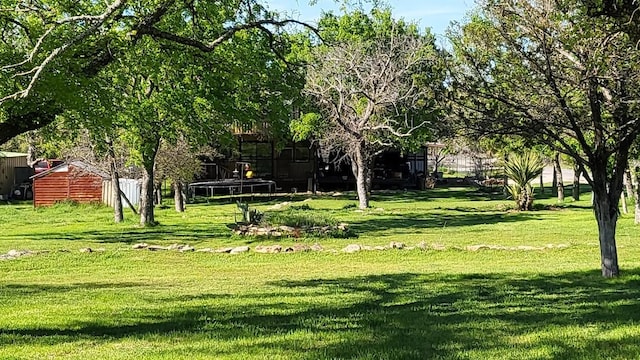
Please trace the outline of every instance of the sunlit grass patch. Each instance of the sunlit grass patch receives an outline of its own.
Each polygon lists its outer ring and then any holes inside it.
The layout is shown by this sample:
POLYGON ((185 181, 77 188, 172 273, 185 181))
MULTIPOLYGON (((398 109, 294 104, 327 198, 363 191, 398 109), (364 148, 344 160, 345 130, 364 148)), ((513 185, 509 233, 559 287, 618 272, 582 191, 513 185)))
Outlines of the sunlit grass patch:
POLYGON ((361 211, 345 205, 353 204, 352 193, 339 198, 304 196, 292 199, 257 199, 250 204, 268 214, 271 206, 286 201, 292 204, 275 214, 311 224, 347 222, 359 238, 260 239, 232 236, 228 225, 234 222, 235 203, 224 201, 188 205, 186 214, 179 214, 170 209, 158 209, 159 227, 141 228, 129 212, 125 224, 113 224, 110 208, 66 204, 37 210, 30 205, 0 206, 0 254, 12 249, 48 250, 34 255, 0 263, 0 358, 29 359, 53 358, 76 359, 429 359, 628 359, 640 357, 640 255, 639 232, 631 216, 622 216, 618 228, 622 277, 608 280, 600 277, 597 231, 588 199, 553 208, 556 199, 538 199, 543 208, 526 214, 501 208, 510 202, 494 195, 463 188, 422 192, 373 194, 372 209, 361 211), (238 255, 190 252, 133 250, 131 245, 138 242, 166 245, 185 242, 199 248, 300 242, 305 240, 321 242, 325 252, 262 254, 251 252, 238 255), (370 251, 347 254, 340 251, 348 244, 387 245, 393 240, 412 246, 424 241, 427 249, 370 251), (470 251, 467 246, 482 244, 500 245, 506 249, 470 251), (104 248, 101 252, 79 253, 81 247, 104 248), (504 250, 527 244, 540 250, 504 250), (567 248, 543 247, 548 244, 566 244, 567 248))

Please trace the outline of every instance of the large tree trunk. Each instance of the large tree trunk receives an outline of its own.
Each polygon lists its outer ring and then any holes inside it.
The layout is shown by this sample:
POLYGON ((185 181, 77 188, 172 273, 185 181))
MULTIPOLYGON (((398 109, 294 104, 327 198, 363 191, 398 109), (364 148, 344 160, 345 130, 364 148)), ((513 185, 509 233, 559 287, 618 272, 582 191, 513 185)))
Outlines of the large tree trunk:
POLYGON ((366 191, 369 198, 371 197, 372 186, 373 178, 373 162, 369 160, 366 164, 365 171, 366 191))
POLYGON ((574 175, 572 191, 572 197, 573 197, 575 201, 579 201, 580 197, 580 183, 581 171, 580 167, 576 164, 575 166, 574 164, 574 175))
POLYGON ((184 212, 185 210, 185 203, 184 198, 185 200, 184 191, 184 184, 180 181, 174 181, 172 184, 173 189, 174 193, 174 198, 175 210, 178 212, 184 212))
POLYGON ((122 202, 120 185, 119 180, 119 174, 117 168, 115 152, 113 146, 113 142, 108 136, 105 140, 107 146, 108 152, 108 159, 109 163, 112 186, 114 209, 114 221, 117 223, 123 222, 124 219, 122 202))
POLYGON ((142 146, 146 147, 142 153, 143 172, 142 187, 142 192, 140 208, 140 224, 144 226, 152 225, 152 226, 157 224, 155 220, 154 209, 154 176, 155 158, 159 147, 160 139, 161 138, 157 137, 142 146))
POLYGON ((634 224, 638 225, 639 223, 640 225, 640 186, 637 186, 635 192, 636 190, 636 193, 634 199, 634 224))
MULTIPOLYGON (((628 199, 632 199, 634 200, 634 204, 637 203, 636 194, 633 188, 633 184, 631 175, 631 171, 629 168, 625 171, 624 178, 624 183, 626 194, 626 198, 628 199)), ((625 207, 627 207, 626 200, 625 201, 625 207)), ((627 215, 628 211, 624 213, 627 215)))
POLYGON ((27 155, 27 165, 33 169, 37 163, 44 159, 38 158, 36 141, 35 136, 36 138, 35 130, 27 133, 26 137, 27 137, 28 146, 27 155))
POLYGON ((554 157, 553 162, 555 178, 555 184, 557 188, 557 202, 564 202, 564 188, 562 172, 560 161, 560 153, 556 153, 554 157))
MULTIPOLYGON (((540 194, 543 195, 545 191, 543 175, 541 172, 539 179, 539 184, 540 194)), ((506 186, 506 181, 505 184, 506 186)))
POLYGON ((622 154, 617 160, 617 163, 610 177, 608 175, 608 157, 602 156, 592 162, 591 169, 593 181, 591 183, 593 194, 594 211, 599 231, 599 241, 601 253, 601 267, 602 275, 607 278, 615 277, 619 275, 619 270, 616 240, 615 236, 617 221, 619 214, 619 201, 623 188, 623 183, 624 171, 626 168, 626 154, 622 154))
POLYGON ((595 213, 599 231, 599 239, 601 254, 601 265, 602 275, 607 278, 618 276, 619 272, 616 241, 615 237, 618 212, 617 198, 613 204, 606 194, 599 194, 599 192, 594 192, 595 198, 595 213))
POLYGON ((628 198, 633 198, 635 197, 635 193, 633 189, 633 183, 630 169, 626 169, 624 179, 624 184, 626 192, 628 198))
POLYGON ((149 225, 155 225, 154 210, 154 192, 153 169, 148 167, 144 166, 143 176, 142 180, 140 206, 140 224, 144 226, 149 225))
MULTIPOLYGON (((154 204, 157 205, 162 205, 163 199, 162 186, 162 182, 154 182, 154 204)), ((155 167, 154 169, 154 174, 155 172, 155 167)))
POLYGON ((366 178, 370 176, 369 161, 366 160, 367 156, 361 147, 360 147, 351 158, 352 166, 352 170, 356 179, 356 188, 359 204, 359 209, 363 210, 369 208, 369 192, 371 179, 366 178))
POLYGON ((640 168, 636 167, 631 171, 631 175, 633 180, 632 182, 636 184, 634 195, 634 210, 635 218, 634 222, 636 225, 640 224, 640 180, 639 176, 640 172, 640 168))
POLYGON ((365 171, 360 168, 356 176, 356 186, 359 204, 359 209, 363 210, 369 208, 369 197, 367 191, 366 178, 365 171))

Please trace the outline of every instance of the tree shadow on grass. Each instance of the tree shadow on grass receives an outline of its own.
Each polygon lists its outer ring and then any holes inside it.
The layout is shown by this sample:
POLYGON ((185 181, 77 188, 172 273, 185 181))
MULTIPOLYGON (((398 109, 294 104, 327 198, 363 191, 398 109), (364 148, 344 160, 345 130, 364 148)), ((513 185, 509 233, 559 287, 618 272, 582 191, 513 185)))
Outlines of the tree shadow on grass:
POLYGON ((32 284, 0 284, 0 295, 10 294, 11 299, 22 297, 39 296, 42 294, 62 294, 75 291, 111 290, 134 291, 140 288, 150 287, 151 285, 147 283, 129 282, 90 282, 87 283, 53 284, 32 284))
POLYGON ((0 344, 52 344, 79 341, 112 342, 123 338, 153 336, 157 341, 171 343, 173 333, 184 339, 206 336, 223 343, 238 343, 242 346, 209 347, 210 356, 235 355, 233 348, 245 354, 287 354, 300 359, 338 358, 345 359, 413 359, 518 358, 566 359, 637 358, 640 354, 640 332, 627 332, 640 322, 640 271, 636 269, 616 280, 605 280, 595 271, 538 275, 530 274, 391 274, 294 281, 285 280, 267 283, 272 291, 245 294, 241 297, 212 294, 197 294, 197 305, 184 296, 162 299, 167 308, 144 311, 135 319, 81 322, 65 327, 45 327, 5 328, 0 330, 0 344))
MULTIPOLYGON (((544 193, 540 193, 540 189, 539 186, 534 188, 534 195, 536 199, 553 199, 557 198, 557 190, 551 186, 545 187, 544 193)), ((585 197, 589 198, 591 195, 591 189, 590 185, 586 184, 581 184, 579 190, 580 188, 580 194, 579 194, 581 198, 585 197)), ((565 198, 572 198, 573 185, 564 185, 564 192, 565 198)))
POLYGON ((501 188, 480 188, 468 186, 447 186, 443 187, 438 187, 434 189, 426 190, 394 191, 390 191, 372 192, 372 201, 384 201, 405 202, 443 200, 485 201, 498 200, 505 200, 504 194, 501 188))
MULTIPOLYGON (((468 186, 455 186, 450 187, 439 187, 435 189, 427 190, 373 190, 371 200, 382 202, 388 201, 399 202, 413 202, 417 201, 424 202, 436 199, 464 200, 473 201, 505 200, 503 191, 499 188, 480 188, 468 186)), ((310 194, 305 193, 289 194, 276 194, 269 196, 262 194, 256 194, 256 196, 234 197, 196 198, 195 203, 203 205, 224 205, 233 204, 237 201, 247 202, 251 204, 259 204, 263 205, 276 204, 284 202, 298 202, 309 198, 318 199, 332 199, 353 201, 357 200, 357 194, 354 190, 341 192, 310 194)))
MULTIPOLYGON (((349 222, 350 227, 357 235, 370 235, 377 232, 392 232, 396 234, 412 234, 425 229, 453 227, 461 227, 488 224, 520 222, 542 220, 541 216, 533 212, 507 213, 458 207, 445 209, 435 209, 428 211, 405 211, 401 213, 393 212, 371 213, 367 216, 349 222)), ((70 231, 43 230, 36 233, 3 235, 7 239, 29 239, 51 241, 77 241, 101 243, 116 243, 131 244, 143 242, 148 242, 156 244, 171 243, 188 243, 193 245, 214 239, 219 240, 231 240, 233 236, 232 232, 227 225, 220 223, 204 223, 184 225, 160 225, 148 228, 128 227, 129 228, 81 229, 70 231)), ((255 237, 247 237, 241 242, 248 243, 261 242, 265 238, 255 237)), ((319 208, 312 211, 324 211, 319 208)))
POLYGON ((4 235, 5 238, 23 238, 33 237, 39 240, 85 241, 100 243, 122 243, 131 244, 139 242, 160 242, 164 241, 173 242, 187 241, 191 243, 205 241, 214 238, 222 238, 231 236, 231 233, 227 227, 222 224, 204 224, 197 226, 192 224, 187 226, 173 225, 160 225, 149 228, 139 228, 88 230, 77 230, 70 232, 42 231, 35 234, 28 234, 4 235))
POLYGON ((382 231, 390 231, 396 234, 414 234, 418 231, 426 229, 436 228, 461 227, 502 223, 508 223, 530 221, 537 221, 542 220, 540 216, 532 212, 508 213, 498 213, 490 211, 482 211, 463 209, 449 209, 444 213, 441 211, 409 212, 398 214, 382 214, 373 216, 350 223, 350 227, 358 234, 369 234, 382 231))

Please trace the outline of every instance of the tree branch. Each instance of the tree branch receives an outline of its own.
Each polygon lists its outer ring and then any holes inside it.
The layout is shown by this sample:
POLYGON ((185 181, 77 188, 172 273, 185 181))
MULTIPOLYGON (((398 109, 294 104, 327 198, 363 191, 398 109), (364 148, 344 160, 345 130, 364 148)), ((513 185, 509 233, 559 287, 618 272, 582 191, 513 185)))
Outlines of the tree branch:
POLYGON ((81 21, 72 19, 85 18, 86 21, 94 22, 94 24, 87 29, 61 45, 55 48, 36 66, 29 71, 20 74, 33 74, 26 88, 4 97, 0 99, 0 104, 10 100, 27 97, 32 90, 39 79, 44 69, 55 59, 71 47, 97 31, 104 23, 126 3, 126 0, 116 0, 108 6, 102 14, 94 16, 72 17, 58 21, 39 38, 34 47, 25 60, 19 63, 3 67, 2 70, 6 70, 22 66, 33 61, 34 56, 38 53, 43 43, 59 25, 63 25, 72 21, 81 21))

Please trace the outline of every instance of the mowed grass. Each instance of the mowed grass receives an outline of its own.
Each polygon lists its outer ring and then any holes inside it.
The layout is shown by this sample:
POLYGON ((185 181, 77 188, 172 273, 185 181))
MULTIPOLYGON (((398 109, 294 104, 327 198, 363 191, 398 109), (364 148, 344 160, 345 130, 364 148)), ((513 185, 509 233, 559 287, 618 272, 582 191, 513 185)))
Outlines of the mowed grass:
POLYGON ((231 235, 228 225, 234 222, 235 205, 222 198, 189 206, 185 214, 177 214, 171 209, 158 209, 159 227, 140 228, 131 214, 124 224, 112 224, 110 208, 62 205, 46 209, 33 209, 29 204, 0 206, 0 254, 12 249, 45 250, 49 252, 0 263, 0 359, 12 359, 462 359, 640 359, 640 231, 630 214, 622 217, 617 228, 622 277, 609 280, 600 278, 597 230, 587 193, 579 203, 569 201, 558 207, 552 197, 536 201, 543 210, 526 213, 512 212, 501 195, 481 193, 469 188, 453 188, 422 192, 376 193, 370 211, 355 211, 353 193, 335 197, 286 197, 278 199, 254 199, 250 204, 265 212, 276 203, 289 202, 301 213, 348 223, 359 237, 347 239, 313 238, 292 239, 246 238, 231 235), (157 252, 130 249, 137 242, 162 245, 189 244, 197 248, 268 244, 320 243, 328 251, 290 254, 228 254, 157 252), (383 245, 396 240, 411 246, 423 242, 446 250, 393 250, 347 254, 338 251, 348 244, 383 245), (466 251, 465 246, 483 244, 508 247, 558 245, 569 247, 530 251, 502 250, 466 251), (82 247, 104 248, 104 252, 80 253, 82 247))

